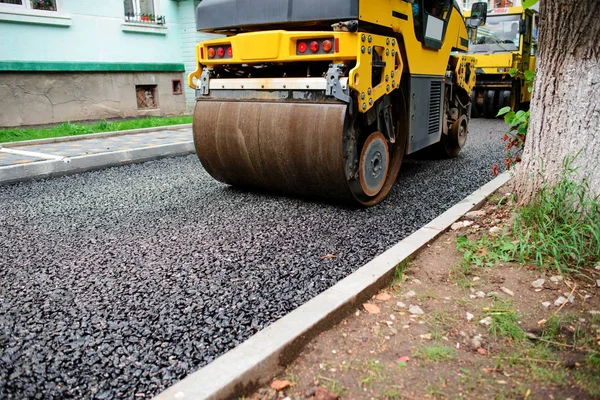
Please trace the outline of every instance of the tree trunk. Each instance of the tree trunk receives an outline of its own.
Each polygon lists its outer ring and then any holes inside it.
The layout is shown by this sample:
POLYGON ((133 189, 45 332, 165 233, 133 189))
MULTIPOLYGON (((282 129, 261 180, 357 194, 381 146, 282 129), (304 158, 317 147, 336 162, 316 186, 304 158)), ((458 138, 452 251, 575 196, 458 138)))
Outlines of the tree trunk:
POLYGON ((530 122, 521 164, 514 180, 515 191, 520 203, 527 204, 545 184, 553 185, 561 178, 564 157, 578 155, 572 166, 580 167, 577 179, 587 178, 593 195, 600 195, 600 0, 539 0, 540 23, 536 74, 532 96, 530 122))

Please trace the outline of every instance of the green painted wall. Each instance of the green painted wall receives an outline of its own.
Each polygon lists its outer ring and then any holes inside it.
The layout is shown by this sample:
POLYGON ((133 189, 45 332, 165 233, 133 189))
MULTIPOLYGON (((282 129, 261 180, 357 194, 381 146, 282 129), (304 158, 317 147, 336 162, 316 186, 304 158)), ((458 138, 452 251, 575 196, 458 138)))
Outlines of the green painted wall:
MULTIPOLYGON (((12 9, 0 4, 0 61, 59 61, 117 63, 182 63, 181 43, 181 31, 178 19, 179 6, 191 1, 156 0, 160 14, 165 16, 167 30, 157 34, 123 31, 124 15, 124 7, 123 0, 64 0, 57 13, 45 12, 45 15, 60 15, 70 18, 70 26, 57 26, 35 23, 7 21, 15 16, 6 11, 12 9)), ((35 12, 28 13, 35 16, 35 12)))

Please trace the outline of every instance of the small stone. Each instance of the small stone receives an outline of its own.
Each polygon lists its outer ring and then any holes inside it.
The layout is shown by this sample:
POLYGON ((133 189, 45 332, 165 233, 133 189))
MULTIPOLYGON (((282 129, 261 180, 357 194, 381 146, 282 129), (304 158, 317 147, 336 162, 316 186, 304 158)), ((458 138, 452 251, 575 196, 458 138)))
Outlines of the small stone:
POLYGON ((470 345, 473 350, 478 350, 476 349, 481 348, 483 343, 483 339, 481 335, 475 335, 470 341, 470 345))
POLYGON ((423 339, 430 340, 432 339, 432 334, 430 333, 426 333, 428 334, 423 334, 419 336, 423 339))
POLYGON ((495 235, 500 233, 502 229, 496 226, 489 228, 489 232, 491 235, 495 235))
POLYGON ((560 296, 556 301, 555 299, 554 305, 558 307, 562 305, 568 301, 568 299, 562 296, 560 296))
POLYGON ((422 282, 418 279, 414 279, 412 282, 415 284, 421 284, 422 282))
POLYGON ((408 292, 401 297, 408 298, 415 297, 416 295, 416 293, 412 290, 408 292))
POLYGON ((399 300, 396 304, 397 307, 401 308, 405 308, 407 307, 406 304, 400 301, 399 300))
POLYGON ((467 220, 465 221, 460 221, 455 223, 451 225, 451 229, 454 230, 458 230, 472 225, 475 223, 472 221, 467 220))
POLYGON ((389 326, 391 327, 388 327, 391 332, 390 335, 392 335, 392 336, 397 334, 398 333, 397 329, 394 329, 396 328, 389 326))
POLYGON ((487 355, 487 350, 483 348, 478 348, 477 350, 477 354, 478 353, 482 355, 487 355))
POLYGON ((554 276, 550 277, 550 280, 555 283, 559 283, 559 282, 564 279, 563 278, 562 276, 554 276))
POLYGON ((600 311, 596 310, 591 310, 587 312, 590 314, 593 315, 600 315, 600 311))
POLYGON ((389 316, 392 321, 395 321, 396 319, 395 315, 391 314, 389 315, 391 316, 389 316))
POLYGON ((505 293, 509 295, 510 296, 514 296, 514 292, 511 290, 505 287, 501 287, 500 289, 505 293))
POLYGON ((479 281, 481 278, 479 277, 473 277, 472 281, 473 280, 475 282, 479 281))
POLYGON ((475 294, 476 296, 480 298, 483 298, 487 295, 482 291, 477 291, 475 294))
POLYGON ((423 310, 417 305, 411 305, 409 308, 409 313, 413 314, 414 315, 420 315, 424 314, 423 310))
POLYGON ((542 288, 545 282, 545 279, 537 279, 531 283, 531 286, 535 288, 542 288))
POLYGON ((467 218, 471 219, 475 219, 486 215, 485 211, 481 210, 474 210, 476 211, 471 211, 466 213, 464 216, 467 218))
POLYGON ((335 354, 338 352, 336 350, 332 350, 332 353, 335 354))
POLYGON ((600 271, 600 263, 599 263, 595 266, 595 270, 596 270, 600 271))
POLYGON ((597 287, 600 287, 600 280, 596 280, 597 287))
POLYGON ((542 301, 542 306, 546 308, 550 307, 552 303, 549 301, 544 301, 543 303, 542 301))
POLYGON ((481 320, 480 319, 480 324, 487 326, 490 326, 492 322, 492 318, 488 316, 481 320))
POLYGON ((471 322, 470 321, 474 318, 474 315, 468 312, 466 312, 466 317, 467 321, 471 322))
POLYGON ((476 295, 472 294, 468 296, 471 298, 469 299, 475 299, 478 297, 476 295))

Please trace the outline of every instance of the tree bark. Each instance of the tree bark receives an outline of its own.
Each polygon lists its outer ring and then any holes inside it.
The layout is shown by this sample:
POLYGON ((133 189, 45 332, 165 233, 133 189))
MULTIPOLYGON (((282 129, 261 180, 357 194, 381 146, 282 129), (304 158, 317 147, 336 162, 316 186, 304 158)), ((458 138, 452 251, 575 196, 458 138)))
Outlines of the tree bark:
POLYGON ((536 64, 536 74, 532 96, 530 122, 521 163, 517 171, 514 183, 516 196, 521 204, 529 203, 544 185, 553 185, 562 177, 564 156, 578 157, 572 165, 579 168, 577 179, 588 179, 592 194, 600 195, 600 0, 540 0, 539 5, 540 18, 538 52, 536 64))

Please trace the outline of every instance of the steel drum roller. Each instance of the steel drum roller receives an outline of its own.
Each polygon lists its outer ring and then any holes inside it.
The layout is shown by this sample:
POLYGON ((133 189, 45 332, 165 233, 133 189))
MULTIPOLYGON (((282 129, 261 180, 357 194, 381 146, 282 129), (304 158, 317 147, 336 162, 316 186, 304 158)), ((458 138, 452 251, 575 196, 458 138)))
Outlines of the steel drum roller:
POLYGON ((353 199, 345 175, 342 142, 347 106, 342 104, 314 104, 229 101, 198 101, 195 110, 193 127, 196 152, 203 166, 212 177, 224 183, 236 186, 265 189, 289 193, 353 199))

